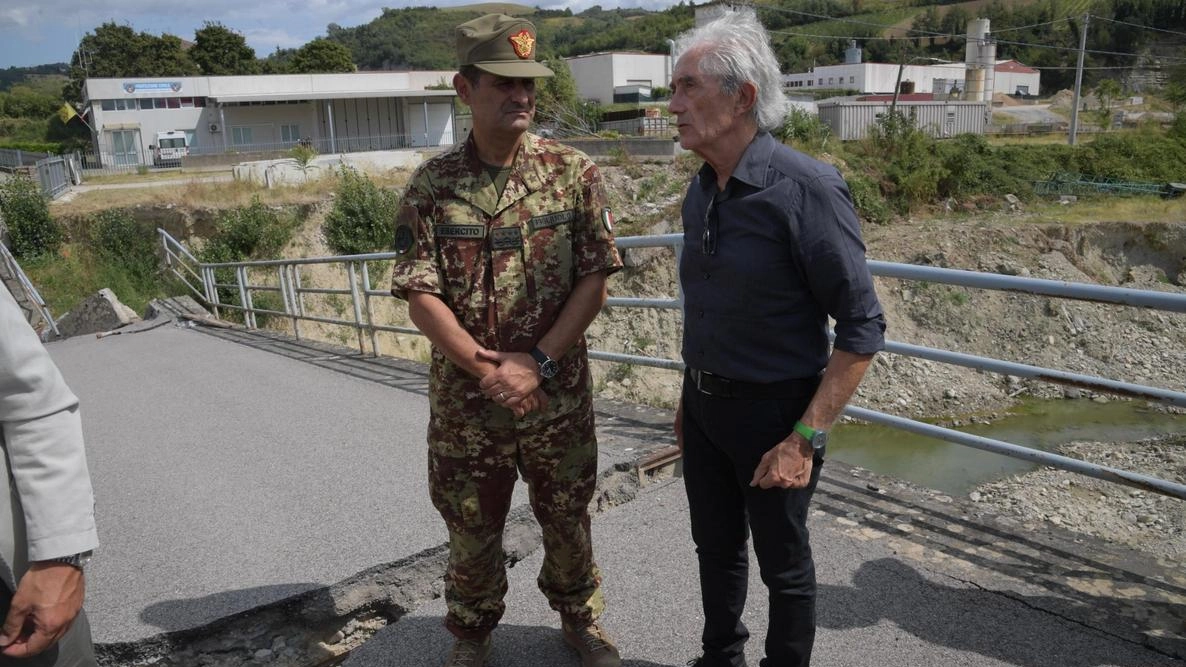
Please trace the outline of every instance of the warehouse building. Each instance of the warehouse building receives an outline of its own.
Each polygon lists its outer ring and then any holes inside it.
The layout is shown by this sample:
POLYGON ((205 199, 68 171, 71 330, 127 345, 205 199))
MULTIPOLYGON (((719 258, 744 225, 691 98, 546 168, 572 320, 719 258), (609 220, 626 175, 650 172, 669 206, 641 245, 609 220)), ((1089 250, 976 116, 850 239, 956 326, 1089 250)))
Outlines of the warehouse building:
POLYGON ((80 112, 92 130, 96 166, 149 165, 171 160, 181 143, 187 156, 264 153, 287 150, 300 143, 311 145, 321 154, 452 145, 465 131, 457 126, 451 71, 428 71, 244 76, 86 79, 84 86, 84 105, 80 112))
POLYGON ((647 102, 653 100, 653 88, 669 86, 671 78, 671 60, 668 55, 637 52, 614 52, 592 54, 565 58, 577 88, 579 99, 593 101, 605 105, 627 102, 647 102))

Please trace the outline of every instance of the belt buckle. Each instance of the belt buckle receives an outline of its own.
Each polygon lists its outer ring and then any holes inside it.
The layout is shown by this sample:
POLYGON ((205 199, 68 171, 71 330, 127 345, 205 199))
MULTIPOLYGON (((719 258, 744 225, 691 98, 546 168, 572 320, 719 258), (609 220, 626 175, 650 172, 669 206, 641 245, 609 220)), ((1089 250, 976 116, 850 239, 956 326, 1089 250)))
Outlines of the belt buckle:
POLYGON ((730 380, 705 371, 693 369, 692 376, 697 389, 702 393, 709 396, 727 396, 732 392, 728 391, 730 380), (709 390, 707 386, 711 384, 718 389, 718 393, 709 390))

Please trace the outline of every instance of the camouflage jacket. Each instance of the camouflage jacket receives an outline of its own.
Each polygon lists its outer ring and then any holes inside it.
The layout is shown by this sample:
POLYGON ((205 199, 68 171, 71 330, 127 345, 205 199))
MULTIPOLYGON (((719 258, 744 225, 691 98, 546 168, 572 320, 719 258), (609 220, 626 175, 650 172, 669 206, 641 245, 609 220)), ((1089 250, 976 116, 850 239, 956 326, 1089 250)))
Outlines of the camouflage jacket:
MULTIPOLYGON (((472 138, 422 165, 413 176, 402 201, 396 222, 395 249, 397 254, 391 293, 405 300, 409 290, 437 294, 480 346, 506 352, 529 352, 553 325, 578 278, 601 271, 614 272, 623 266, 613 241, 612 220, 600 171, 582 152, 526 133, 501 197, 476 153, 472 138)), ((451 362, 434 346, 430 383, 430 410, 434 419, 463 423, 512 424, 511 412, 480 395, 479 380, 451 362)), ((547 421, 591 402, 591 386, 584 337, 558 361, 561 373, 541 384, 550 399, 549 407, 516 422, 521 428, 547 421)))

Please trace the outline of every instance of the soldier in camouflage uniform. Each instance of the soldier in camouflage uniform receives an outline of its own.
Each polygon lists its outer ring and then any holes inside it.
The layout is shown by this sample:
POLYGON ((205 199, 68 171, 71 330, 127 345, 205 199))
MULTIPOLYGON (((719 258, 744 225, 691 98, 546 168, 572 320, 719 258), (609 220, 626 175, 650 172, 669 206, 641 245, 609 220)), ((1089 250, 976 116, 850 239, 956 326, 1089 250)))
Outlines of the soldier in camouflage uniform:
POLYGON ((545 557, 537 583, 562 620, 563 634, 587 667, 618 667, 618 652, 596 621, 604 607, 599 576, 592 554, 588 508, 595 487, 597 453, 587 352, 583 332, 605 302, 607 276, 622 267, 612 237, 612 220, 599 170, 583 153, 526 132, 535 112, 535 78, 553 74, 535 60, 535 29, 527 20, 491 14, 458 27, 457 43, 461 68, 453 83, 460 97, 473 110, 473 130, 466 141, 421 166, 408 185, 396 222, 393 294, 408 301, 411 318, 433 344, 428 435, 430 496, 450 530, 450 559, 446 576, 447 628, 458 638, 446 666, 481 665, 490 650, 490 633, 502 617, 507 586, 501 538, 517 475, 528 483, 531 506, 542 528, 545 557))

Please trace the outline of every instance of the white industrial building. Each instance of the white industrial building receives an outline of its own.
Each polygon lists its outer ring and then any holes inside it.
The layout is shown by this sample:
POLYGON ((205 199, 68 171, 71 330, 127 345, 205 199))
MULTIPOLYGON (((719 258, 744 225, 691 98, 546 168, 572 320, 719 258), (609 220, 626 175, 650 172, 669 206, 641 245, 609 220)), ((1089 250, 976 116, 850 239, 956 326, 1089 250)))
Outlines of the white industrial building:
POLYGON ((84 86, 84 105, 79 111, 91 127, 96 154, 102 166, 151 164, 157 134, 178 131, 185 133, 190 155, 284 151, 301 142, 309 143, 322 153, 332 153, 450 145, 459 137, 452 89, 429 89, 451 84, 453 71, 429 71, 243 76, 86 79, 84 86))
POLYGON ((668 87, 671 79, 671 60, 668 55, 637 52, 607 52, 565 58, 576 85, 579 98, 605 105, 621 102, 650 101, 655 87, 668 87))
POLYGON ((1020 95, 1038 95, 1040 86, 1040 72, 1013 60, 999 60, 995 59, 996 45, 988 30, 989 22, 986 18, 969 22, 965 62, 958 62, 930 64, 862 62, 862 51, 854 40, 846 51, 844 64, 814 67, 810 72, 783 75, 784 88, 791 93, 823 89, 848 89, 867 94, 892 93, 900 75, 906 91, 949 95, 956 94, 964 99, 990 101, 993 94, 1020 95))

